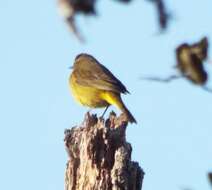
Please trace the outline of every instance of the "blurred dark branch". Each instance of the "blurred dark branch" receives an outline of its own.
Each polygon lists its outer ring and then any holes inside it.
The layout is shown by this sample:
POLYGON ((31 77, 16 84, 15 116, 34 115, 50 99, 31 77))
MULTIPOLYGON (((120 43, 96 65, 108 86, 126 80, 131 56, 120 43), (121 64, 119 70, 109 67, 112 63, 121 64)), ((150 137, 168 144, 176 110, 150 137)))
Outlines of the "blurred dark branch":
POLYGON ((168 26, 168 22, 170 18, 170 14, 167 11, 165 4, 163 0, 147 0, 150 1, 155 4, 156 9, 157 13, 158 22, 160 27, 161 32, 162 31, 166 30, 168 26))
POLYGON ((208 56, 208 47, 209 45, 207 37, 203 37, 201 40, 195 43, 191 44, 185 43, 181 44, 177 47, 175 52, 176 54, 176 58, 177 64, 175 67, 180 73, 180 75, 171 75, 166 78, 154 77, 141 77, 142 80, 146 80, 162 82, 170 82, 177 79, 184 77, 185 78, 194 84, 202 87, 202 89, 208 92, 212 93, 212 89, 211 89, 205 85, 208 80, 208 74, 204 66, 204 62, 205 62, 208 56))
POLYGON ((123 2, 124 3, 128 3, 132 1, 133 0, 113 0, 116 1, 123 2))
POLYGON ((178 75, 171 75, 166 78, 154 77, 140 77, 141 80, 147 80, 154 81, 163 82, 167 83, 172 81, 178 79, 182 78, 184 76, 178 75))
POLYGON ((209 172, 208 175, 208 179, 212 187, 212 172, 209 172))
POLYGON ((184 43, 180 45, 176 48, 176 54, 177 66, 176 68, 190 81, 194 84, 198 85, 203 86, 205 85, 208 79, 208 75, 206 71, 204 66, 204 62, 207 58, 208 50, 208 39, 205 37, 199 41, 195 43, 192 44, 184 43))
POLYGON ((96 14, 95 7, 96 0, 58 0, 58 6, 61 14, 64 19, 68 25, 70 29, 75 35, 79 40, 79 41, 83 42, 84 40, 79 31, 77 28, 75 21, 75 17, 77 14, 94 15, 96 14))
MULTIPOLYGON (((61 14, 65 21, 68 25, 70 29, 79 40, 79 41, 83 42, 84 40, 79 31, 77 28, 75 18, 77 14, 83 14, 87 16, 90 15, 95 15, 96 13, 96 6, 97 0, 58 0, 58 4, 61 14)), ((167 27, 169 18, 170 18, 169 14, 167 12, 166 7, 163 0, 147 0, 154 3, 156 7, 158 17, 158 21, 160 26, 161 31, 164 31, 167 27)), ((113 0, 123 3, 129 3, 133 0, 113 0)))

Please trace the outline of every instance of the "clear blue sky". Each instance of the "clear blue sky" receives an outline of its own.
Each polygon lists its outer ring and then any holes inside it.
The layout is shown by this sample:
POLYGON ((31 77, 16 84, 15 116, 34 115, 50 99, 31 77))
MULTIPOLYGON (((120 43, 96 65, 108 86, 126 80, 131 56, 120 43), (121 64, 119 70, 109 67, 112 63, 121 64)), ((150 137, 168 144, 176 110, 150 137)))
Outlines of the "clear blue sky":
MULTIPOLYGON (((1 128, 0 139, 0 189, 35 190, 56 190, 64 188, 64 172, 68 158, 64 149, 63 138, 64 129, 80 123, 87 109, 76 104, 70 94, 68 86, 69 67, 73 64, 74 57, 81 52, 91 53, 117 76, 128 88, 132 95, 122 97, 138 121, 138 125, 130 125, 127 130, 127 138, 134 148, 132 158, 140 163, 146 173, 142 190, 179 190, 185 187, 190 187, 195 190, 210 190, 206 177, 206 172, 212 169, 212 95, 184 80, 180 80, 167 84, 145 82, 138 79, 142 75, 154 75, 165 76, 173 72, 174 58, 174 48, 183 41, 193 42, 206 35, 212 40, 211 10, 212 4, 211 0, 189 0, 185 1, 173 0, 167 1, 169 7, 173 12, 174 19, 165 35, 155 35, 158 31, 154 8, 152 4, 146 1, 136 1, 126 6, 111 0, 99 1, 97 9, 99 17, 85 18, 81 16, 77 18, 81 31, 87 40, 87 44, 80 44, 69 32, 58 12, 55 1, 45 1, 41 0, 33 1, 22 0, 16 1, 1 1, 0 12, 1 29, 0 34, 0 84, 1 88, 0 99, 0 124, 1 128)), ((212 65, 208 64, 207 69, 212 75, 212 65)), ((208 85, 212 87, 212 80, 208 85)), ((98 109, 98 113, 103 111, 98 109)))

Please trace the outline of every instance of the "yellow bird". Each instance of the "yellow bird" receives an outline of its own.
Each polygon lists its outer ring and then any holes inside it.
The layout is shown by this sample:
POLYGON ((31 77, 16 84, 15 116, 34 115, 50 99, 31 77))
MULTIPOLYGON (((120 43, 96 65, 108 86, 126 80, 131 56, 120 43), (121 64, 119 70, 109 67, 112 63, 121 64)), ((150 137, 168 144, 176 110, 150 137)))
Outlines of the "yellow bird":
POLYGON ((72 66, 73 70, 69 78, 69 84, 73 95, 76 100, 84 106, 93 108, 97 108, 106 107, 104 114, 109 106, 113 105, 119 108, 127 117, 128 121, 132 123, 136 123, 136 120, 124 104, 121 98, 121 93, 129 93, 124 85, 105 67, 96 60, 93 56, 83 53, 76 56, 73 67, 72 66))

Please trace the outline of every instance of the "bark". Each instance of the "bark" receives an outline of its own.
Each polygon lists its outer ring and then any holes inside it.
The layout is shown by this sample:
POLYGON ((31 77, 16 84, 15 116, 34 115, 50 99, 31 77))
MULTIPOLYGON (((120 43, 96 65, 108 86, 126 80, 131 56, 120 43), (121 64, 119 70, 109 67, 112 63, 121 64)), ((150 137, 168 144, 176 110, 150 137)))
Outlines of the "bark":
POLYGON ((69 157, 69 159, 65 173, 65 190, 141 190, 144 173, 137 162, 131 161, 131 157, 132 147, 126 140, 125 136, 127 124, 125 116, 123 115, 116 117, 113 111, 105 122, 100 117, 99 119, 94 115, 87 114, 82 124, 65 131, 65 144, 69 157))

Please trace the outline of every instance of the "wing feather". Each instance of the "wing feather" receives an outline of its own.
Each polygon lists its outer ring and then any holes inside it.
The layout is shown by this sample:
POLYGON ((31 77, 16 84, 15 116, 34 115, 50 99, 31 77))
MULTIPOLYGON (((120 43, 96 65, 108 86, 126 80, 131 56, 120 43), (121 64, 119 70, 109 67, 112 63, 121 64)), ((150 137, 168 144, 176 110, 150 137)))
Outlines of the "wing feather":
POLYGON ((86 61, 88 62, 82 67, 79 67, 81 68, 74 71, 73 70, 75 77, 76 75, 76 82, 80 85, 93 87, 99 89, 117 92, 118 93, 129 93, 126 88, 121 82, 121 81, 116 78, 110 71, 96 60, 93 58, 86 61))

